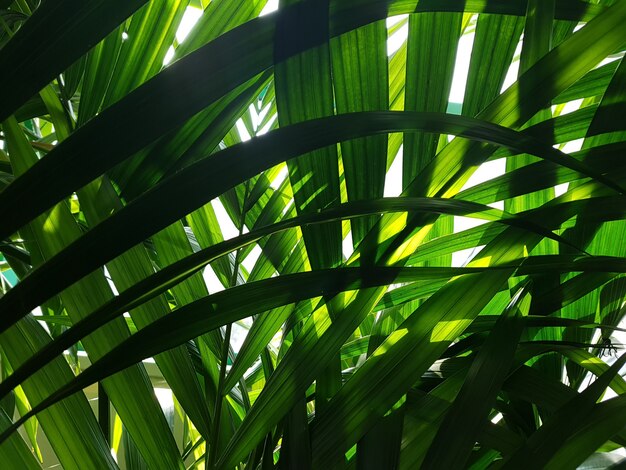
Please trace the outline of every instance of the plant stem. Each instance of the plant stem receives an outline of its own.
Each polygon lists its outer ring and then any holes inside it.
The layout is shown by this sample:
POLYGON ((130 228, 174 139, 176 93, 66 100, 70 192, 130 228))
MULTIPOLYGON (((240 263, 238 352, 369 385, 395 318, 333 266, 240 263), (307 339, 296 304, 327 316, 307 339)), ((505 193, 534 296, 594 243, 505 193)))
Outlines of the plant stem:
POLYGON ((226 366, 228 358, 228 351, 230 344, 230 339, 232 328, 232 323, 229 323, 226 327, 223 344, 222 346, 220 370, 214 412, 213 427, 213 431, 211 435, 211 443, 208 452, 208 459, 205 464, 205 468, 213 468, 214 466, 218 441, 221 412, 223 397, 222 398, 223 384, 226 373, 226 366))
MULTIPOLYGON (((205 461, 205 469, 213 468, 215 463, 219 438, 219 430, 223 398, 223 390, 230 345, 230 340, 232 329, 232 323, 229 323, 226 327, 221 353, 220 364, 220 371, 218 379, 216 398, 213 419, 213 429, 210 437, 211 443, 208 452, 208 457, 205 461)), ((239 236, 243 235, 243 230, 245 223, 246 205, 249 192, 249 179, 245 184, 245 191, 242 206, 239 228, 239 236)), ((237 286, 237 278, 239 269, 241 249, 237 249, 233 266, 232 276, 230 280, 230 287, 237 286)))

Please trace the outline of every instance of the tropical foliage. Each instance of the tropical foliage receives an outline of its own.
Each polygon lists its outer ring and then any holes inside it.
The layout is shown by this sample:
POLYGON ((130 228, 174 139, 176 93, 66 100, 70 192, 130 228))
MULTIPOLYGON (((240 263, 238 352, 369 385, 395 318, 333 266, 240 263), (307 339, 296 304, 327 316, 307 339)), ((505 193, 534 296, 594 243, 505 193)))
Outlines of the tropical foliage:
POLYGON ((267 0, 0 0, 0 243, 3 295, 0 299, 0 463, 2 468, 33 469, 59 464, 65 469, 306 468, 600 468, 618 462, 626 444, 626 384, 619 371, 625 360, 619 345, 626 292, 626 165, 626 62, 626 1, 532 0, 284 0, 273 14, 267 0), (147 372, 152 357, 173 400, 169 410, 160 405, 147 372), (98 387, 96 411, 82 390, 98 387), (44 434, 53 455, 42 452, 44 434), (192 17, 198 22, 183 39, 192 17))

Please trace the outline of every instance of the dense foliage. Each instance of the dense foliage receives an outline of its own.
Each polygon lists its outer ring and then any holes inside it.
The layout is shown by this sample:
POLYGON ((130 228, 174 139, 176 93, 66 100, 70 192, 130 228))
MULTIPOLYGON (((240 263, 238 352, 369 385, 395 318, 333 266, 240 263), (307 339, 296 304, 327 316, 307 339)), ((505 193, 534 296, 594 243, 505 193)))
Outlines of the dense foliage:
POLYGON ((274 13, 265 0, 0 0, 0 261, 3 295, 0 299, 0 467, 10 469, 47 468, 58 463, 65 469, 135 468, 312 469, 603 468, 626 456, 626 384, 619 371, 626 359, 619 342, 626 295, 626 62, 626 0, 283 0, 274 13), (156 399, 164 387, 172 392, 170 407, 156 399))

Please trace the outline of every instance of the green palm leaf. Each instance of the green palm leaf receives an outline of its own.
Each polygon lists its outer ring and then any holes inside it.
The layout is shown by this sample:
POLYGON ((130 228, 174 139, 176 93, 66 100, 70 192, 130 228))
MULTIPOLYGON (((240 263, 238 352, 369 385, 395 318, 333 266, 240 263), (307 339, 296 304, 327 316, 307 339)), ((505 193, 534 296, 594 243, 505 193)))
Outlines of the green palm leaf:
POLYGON ((212 469, 335 468, 585 468, 614 465, 626 447, 623 365, 626 254, 623 250, 626 176, 624 164, 626 93, 626 0, 533 0, 286 0, 157 0, 142 2, 0 0, 0 111, 0 467, 5 468, 208 468, 212 469))

